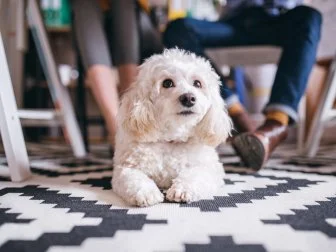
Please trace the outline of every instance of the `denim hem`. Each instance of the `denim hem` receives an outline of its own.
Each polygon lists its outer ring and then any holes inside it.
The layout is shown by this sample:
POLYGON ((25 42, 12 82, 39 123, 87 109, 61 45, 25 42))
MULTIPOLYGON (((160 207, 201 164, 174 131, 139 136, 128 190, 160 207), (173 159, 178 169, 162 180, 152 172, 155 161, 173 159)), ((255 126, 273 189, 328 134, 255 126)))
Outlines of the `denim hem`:
POLYGON ((287 105, 281 104, 270 104, 266 106, 266 107, 263 111, 263 113, 270 112, 268 111, 273 111, 275 110, 280 111, 287 114, 290 118, 290 122, 295 123, 297 123, 299 118, 298 113, 293 109, 287 105))

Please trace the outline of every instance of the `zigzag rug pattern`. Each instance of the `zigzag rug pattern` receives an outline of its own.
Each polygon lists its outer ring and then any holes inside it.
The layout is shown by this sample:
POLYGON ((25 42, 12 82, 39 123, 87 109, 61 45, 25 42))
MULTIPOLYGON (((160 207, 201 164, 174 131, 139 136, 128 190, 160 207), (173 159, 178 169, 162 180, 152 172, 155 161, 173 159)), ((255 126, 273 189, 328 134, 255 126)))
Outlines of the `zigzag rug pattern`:
MULTIPOLYGON (((219 149, 221 160, 227 173, 223 190, 210 200, 203 200, 189 204, 167 202, 148 208, 129 207, 112 192, 111 179, 113 174, 111 159, 105 146, 96 146, 91 156, 85 159, 74 159, 67 147, 52 145, 29 144, 29 151, 33 176, 30 180, 19 183, 11 183, 8 178, 0 177, 0 251, 161 251, 320 251, 336 251, 336 169, 335 146, 326 146, 316 158, 308 159, 293 156, 294 146, 283 146, 273 155, 266 168, 258 173, 251 173, 240 164, 230 147, 224 146, 219 149)), ((4 165, 6 161, 2 154, 0 161, 4 165)))

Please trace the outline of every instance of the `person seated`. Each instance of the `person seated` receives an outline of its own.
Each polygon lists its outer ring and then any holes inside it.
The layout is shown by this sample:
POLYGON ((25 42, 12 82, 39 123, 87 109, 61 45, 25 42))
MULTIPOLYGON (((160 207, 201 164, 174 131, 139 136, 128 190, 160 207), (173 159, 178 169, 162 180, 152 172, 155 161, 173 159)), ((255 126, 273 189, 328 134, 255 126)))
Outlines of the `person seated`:
POLYGON ((76 44, 78 46, 80 56, 86 71, 86 80, 101 111, 106 124, 109 135, 111 145, 114 146, 114 139, 116 131, 116 117, 119 107, 119 98, 129 87, 135 78, 137 71, 137 67, 141 59, 149 56, 153 53, 161 52, 163 48, 161 41, 161 35, 152 24, 149 17, 140 3, 134 0, 122 0, 118 1, 106 0, 101 1, 91 0, 71 0, 76 44), (119 78, 119 86, 113 73, 112 68, 113 64, 118 68, 119 78))
POLYGON ((240 46, 271 45, 282 47, 282 53, 272 88, 269 101, 264 110, 266 120, 259 128, 255 129, 247 113, 239 102, 236 95, 226 86, 223 77, 214 64, 213 66, 221 77, 222 83, 221 93, 227 104, 229 113, 239 134, 233 138, 232 145, 245 165, 255 170, 261 169, 275 148, 287 138, 288 126, 298 121, 298 104, 305 91, 309 75, 316 58, 316 53, 320 37, 322 15, 316 9, 303 5, 303 1, 297 0, 276 0, 272 1, 260 0, 227 0, 225 16, 217 21, 198 20, 191 18, 185 18, 172 21, 168 26, 164 35, 164 44, 168 47, 179 47, 193 52, 200 56, 207 57, 204 51, 207 48, 240 46))

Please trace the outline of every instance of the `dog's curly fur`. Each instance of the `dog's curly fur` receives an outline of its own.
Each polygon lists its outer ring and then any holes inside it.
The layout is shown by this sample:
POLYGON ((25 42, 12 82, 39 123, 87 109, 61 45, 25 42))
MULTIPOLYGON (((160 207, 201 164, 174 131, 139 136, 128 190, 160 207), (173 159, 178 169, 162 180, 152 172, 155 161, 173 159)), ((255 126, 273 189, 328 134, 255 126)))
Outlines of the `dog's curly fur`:
POLYGON ((149 206, 164 201, 164 196, 160 189, 167 189, 166 198, 171 201, 182 202, 190 202, 211 197, 223 184, 224 169, 219 160, 215 147, 226 139, 230 133, 232 124, 227 114, 224 103, 219 93, 220 82, 219 77, 214 71, 208 61, 191 53, 176 48, 174 49, 166 49, 163 54, 155 55, 147 59, 140 67, 138 76, 132 87, 123 97, 119 113, 112 184, 113 191, 123 198, 128 203, 139 206, 149 206), (193 98, 192 106, 183 105, 180 97, 189 93, 193 98), (172 85, 167 87, 162 83, 166 80, 171 80, 172 85))

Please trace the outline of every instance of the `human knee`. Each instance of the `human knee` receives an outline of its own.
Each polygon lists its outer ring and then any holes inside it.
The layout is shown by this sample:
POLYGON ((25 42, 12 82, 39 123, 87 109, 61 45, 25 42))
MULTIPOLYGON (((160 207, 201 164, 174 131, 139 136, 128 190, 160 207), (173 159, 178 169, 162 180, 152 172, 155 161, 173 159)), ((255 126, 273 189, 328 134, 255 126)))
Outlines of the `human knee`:
POLYGON ((301 22, 300 22, 304 29, 303 30, 309 31, 309 34, 316 36, 319 38, 320 36, 321 27, 323 18, 322 19, 322 14, 317 10, 311 7, 307 6, 299 6, 294 9, 295 10, 295 14, 299 17, 301 22))

